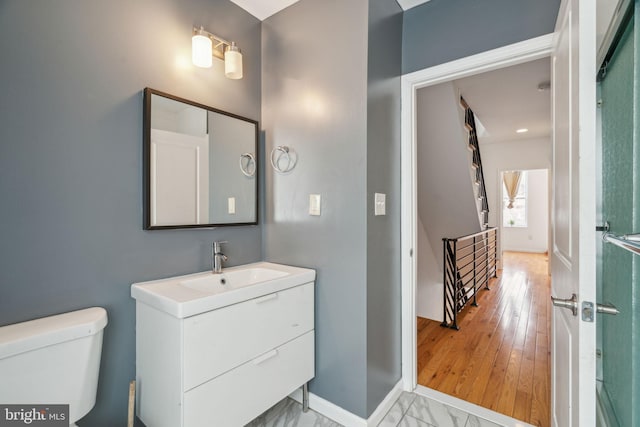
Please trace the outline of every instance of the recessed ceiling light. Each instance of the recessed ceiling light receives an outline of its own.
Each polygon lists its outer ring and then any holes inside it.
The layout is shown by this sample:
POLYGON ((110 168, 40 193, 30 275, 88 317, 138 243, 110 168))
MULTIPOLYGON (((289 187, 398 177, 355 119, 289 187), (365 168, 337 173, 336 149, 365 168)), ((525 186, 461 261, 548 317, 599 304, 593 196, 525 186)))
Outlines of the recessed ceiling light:
POLYGON ((524 133, 528 132, 528 129, 526 128, 519 128, 521 129, 517 129, 516 132, 517 133, 524 133))

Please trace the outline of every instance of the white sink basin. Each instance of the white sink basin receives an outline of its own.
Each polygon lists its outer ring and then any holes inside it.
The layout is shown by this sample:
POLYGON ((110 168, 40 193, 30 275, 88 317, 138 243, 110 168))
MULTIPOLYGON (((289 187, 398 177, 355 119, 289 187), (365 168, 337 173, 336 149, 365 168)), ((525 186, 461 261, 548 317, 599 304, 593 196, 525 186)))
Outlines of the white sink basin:
POLYGON ((146 304, 178 318, 183 318, 272 293, 302 284, 311 282, 315 280, 315 270, 263 262, 223 269, 222 274, 214 274, 210 271, 133 284, 131 288, 131 295, 137 302, 146 304))
POLYGON ((232 270, 226 270, 221 274, 208 274, 204 277, 192 278, 179 282, 179 285, 200 291, 210 293, 217 293, 226 292, 232 289, 235 289, 287 276, 289 274, 284 271, 261 267, 249 267, 232 270))

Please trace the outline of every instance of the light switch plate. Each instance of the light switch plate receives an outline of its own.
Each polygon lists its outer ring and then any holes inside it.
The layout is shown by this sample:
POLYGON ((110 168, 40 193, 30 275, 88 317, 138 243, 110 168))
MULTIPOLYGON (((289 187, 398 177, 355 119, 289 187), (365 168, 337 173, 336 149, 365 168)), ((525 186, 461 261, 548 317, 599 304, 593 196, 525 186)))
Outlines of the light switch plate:
POLYGON ((229 197, 228 200, 228 214, 235 214, 236 212, 236 201, 235 197, 229 197))
POLYGON ((318 216, 321 214, 321 195, 319 194, 310 194, 309 199, 309 215, 318 216))
POLYGON ((374 214, 375 216, 386 215, 386 194, 382 193, 375 193, 374 200, 374 214))

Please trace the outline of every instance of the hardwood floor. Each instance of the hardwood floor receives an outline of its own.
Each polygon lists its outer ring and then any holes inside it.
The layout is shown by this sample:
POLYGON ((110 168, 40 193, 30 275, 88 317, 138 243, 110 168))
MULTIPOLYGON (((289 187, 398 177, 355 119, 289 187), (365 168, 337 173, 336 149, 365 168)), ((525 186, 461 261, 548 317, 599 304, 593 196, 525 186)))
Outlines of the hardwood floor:
POLYGON ((479 307, 467 306, 459 316, 460 331, 441 327, 439 322, 418 317, 418 384, 428 387, 537 426, 550 426, 550 278, 547 274, 548 255, 511 252, 504 252, 503 269, 498 279, 493 279, 489 291, 480 291, 478 301, 479 307))

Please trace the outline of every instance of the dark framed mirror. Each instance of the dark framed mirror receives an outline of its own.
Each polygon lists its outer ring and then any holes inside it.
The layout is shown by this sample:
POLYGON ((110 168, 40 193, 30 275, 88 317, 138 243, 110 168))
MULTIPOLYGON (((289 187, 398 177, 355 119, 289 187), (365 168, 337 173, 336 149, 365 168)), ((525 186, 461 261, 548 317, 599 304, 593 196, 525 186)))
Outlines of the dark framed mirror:
POLYGON ((143 151, 144 163, 144 229, 196 228, 247 225, 255 225, 258 221, 258 161, 257 156, 258 122, 254 120, 181 98, 149 88, 144 89, 143 151))

